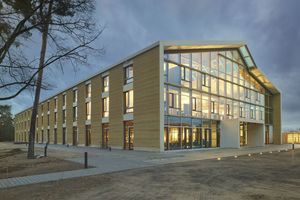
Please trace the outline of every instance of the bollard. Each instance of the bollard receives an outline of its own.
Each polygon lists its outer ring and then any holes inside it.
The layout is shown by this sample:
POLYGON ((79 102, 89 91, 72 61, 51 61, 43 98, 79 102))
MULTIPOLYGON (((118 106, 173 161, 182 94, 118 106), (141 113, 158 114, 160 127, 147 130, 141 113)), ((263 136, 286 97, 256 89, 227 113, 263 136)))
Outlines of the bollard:
POLYGON ((88 154, 86 151, 84 154, 84 164, 85 168, 88 168, 88 154))
POLYGON ((47 157, 47 149, 48 143, 46 143, 46 146, 44 148, 44 157, 47 157))

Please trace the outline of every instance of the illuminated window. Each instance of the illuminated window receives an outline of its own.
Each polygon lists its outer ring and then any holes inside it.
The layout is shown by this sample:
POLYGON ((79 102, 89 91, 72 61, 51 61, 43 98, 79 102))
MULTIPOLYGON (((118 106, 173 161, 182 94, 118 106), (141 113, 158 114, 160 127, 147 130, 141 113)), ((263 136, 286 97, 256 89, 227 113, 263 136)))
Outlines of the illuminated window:
POLYGON ((108 117, 109 115, 109 97, 105 98, 103 98, 103 111, 102 116, 104 117, 108 117))
POLYGON ((104 78, 103 76, 103 92, 105 92, 109 91, 109 76, 105 76, 104 78))
POLYGON ((77 90, 73 90, 73 101, 74 103, 77 102, 78 96, 78 91, 77 90))
POLYGON ((129 90, 131 91, 128 91, 124 93, 125 101, 125 113, 132 113, 134 109, 134 103, 133 94, 133 90, 129 90))
POLYGON ((129 66, 124 69, 124 84, 127 84, 133 82, 133 66, 131 65, 129 66))
POLYGON ((91 102, 87 102, 86 105, 86 120, 90 120, 91 118, 91 102))
POLYGON ((211 101, 211 113, 215 113, 215 102, 213 101, 211 101))
POLYGON ((87 83, 85 87, 86 91, 86 98, 92 97, 91 96, 91 85, 89 82, 88 85, 87 83))
POLYGON ((185 67, 181 67, 181 80, 185 81, 190 82, 190 69, 189 69, 185 67))
POLYGON ((244 108, 242 107, 240 107, 240 117, 243 117, 243 112, 244 108))
POLYGON ((226 115, 229 116, 231 115, 231 109, 230 104, 226 104, 226 115))
POLYGON ((209 85, 208 79, 206 74, 201 74, 202 80, 202 86, 204 86, 208 87, 209 85))
POLYGON ((77 112, 77 106, 73 107, 73 122, 77 121, 77 114, 78 110, 77 112))
POLYGON ((66 106, 66 94, 63 94, 63 106, 66 106))

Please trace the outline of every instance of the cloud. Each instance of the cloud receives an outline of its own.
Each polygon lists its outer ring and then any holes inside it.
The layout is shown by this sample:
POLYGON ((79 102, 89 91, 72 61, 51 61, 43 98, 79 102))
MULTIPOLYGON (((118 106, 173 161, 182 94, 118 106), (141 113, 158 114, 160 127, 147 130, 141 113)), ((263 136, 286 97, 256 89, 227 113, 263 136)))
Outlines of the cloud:
MULTIPOLYGON (((43 91, 42 97, 55 93, 62 88, 69 86, 111 64, 158 40, 243 40, 247 43, 256 63, 283 93, 283 128, 297 128, 300 117, 300 101, 298 101, 300 93, 298 73, 300 75, 298 46, 300 39, 300 29, 298 25, 300 1, 294 0, 283 1, 279 0, 254 0, 250 1, 230 0, 204 0, 200 1, 192 0, 163 1, 155 0, 148 1, 132 0, 128 1, 116 0, 98 0, 95 16, 98 22, 107 26, 100 40, 96 45, 104 46, 106 52, 104 56, 92 59, 92 66, 82 66, 75 75, 71 67, 66 67, 64 75, 55 67, 47 75, 47 80, 58 86, 51 91, 43 91)), ((24 93, 10 102, 14 107, 14 112, 21 111, 25 106, 33 104, 30 94, 24 93)))

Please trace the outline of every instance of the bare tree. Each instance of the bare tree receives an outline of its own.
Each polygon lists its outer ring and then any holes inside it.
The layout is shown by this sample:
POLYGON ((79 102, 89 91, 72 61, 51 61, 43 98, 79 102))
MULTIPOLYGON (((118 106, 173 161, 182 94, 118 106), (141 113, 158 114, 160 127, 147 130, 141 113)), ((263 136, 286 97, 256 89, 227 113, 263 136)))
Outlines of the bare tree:
MULTIPOLYGON (((98 28, 93 19, 93 12, 95 8, 95 4, 94 0, 39 0, 31 1, 27 0, 25 6, 22 4, 16 5, 11 3, 11 11, 4 14, 8 16, 6 22, 10 20, 15 20, 14 15, 17 15, 17 24, 21 27, 17 31, 6 24, 0 22, 7 29, 9 34, 2 34, 1 38, 5 42, 3 46, 1 44, 0 56, 3 56, 2 63, 0 58, 0 66, 3 71, 6 72, 9 78, 0 77, 1 84, 0 89, 10 89, 15 88, 14 93, 0 98, 0 100, 10 99, 15 97, 28 87, 35 87, 35 94, 32 112, 30 130, 29 135, 28 158, 34 158, 34 142, 35 136, 37 111, 43 79, 43 74, 44 68, 54 64, 62 69, 65 64, 71 64, 74 68, 79 64, 84 64, 88 62, 88 55, 98 55, 102 53, 103 49, 93 47, 92 43, 99 37, 104 28, 98 28), (28 39, 33 33, 38 33, 41 38, 41 45, 39 59, 30 60, 23 54, 18 46, 23 45, 16 40, 22 38, 28 39)), ((10 3, 14 0, 7 0, 5 1, 10 3)))

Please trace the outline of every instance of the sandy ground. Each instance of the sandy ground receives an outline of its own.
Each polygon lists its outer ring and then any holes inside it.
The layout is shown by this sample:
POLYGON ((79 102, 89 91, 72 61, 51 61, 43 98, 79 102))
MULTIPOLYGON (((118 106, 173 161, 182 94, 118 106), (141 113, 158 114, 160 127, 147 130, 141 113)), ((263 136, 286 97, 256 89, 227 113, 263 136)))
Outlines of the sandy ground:
POLYGON ((288 200, 300 199, 300 150, 295 151, 266 153, 262 155, 243 156, 236 158, 231 157, 222 159, 220 161, 215 159, 163 165, 108 174, 50 182, 41 184, 23 186, 19 187, 0 190, 0 195, 1 199, 21 199, 25 200, 40 199, 140 199, 206 199, 210 200, 239 199, 290 199, 288 200))
MULTIPOLYGON (((63 171, 79 169, 83 169, 83 165, 78 163, 73 162, 64 160, 62 159, 67 155, 60 154, 57 152, 51 152, 49 157, 45 157, 37 159, 27 159, 27 154, 26 150, 23 146, 4 143, 0 143, 0 179, 7 178, 22 176, 32 175, 63 171)), ((39 148, 36 149, 36 154, 43 154, 43 150, 39 148)))

